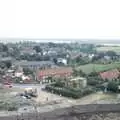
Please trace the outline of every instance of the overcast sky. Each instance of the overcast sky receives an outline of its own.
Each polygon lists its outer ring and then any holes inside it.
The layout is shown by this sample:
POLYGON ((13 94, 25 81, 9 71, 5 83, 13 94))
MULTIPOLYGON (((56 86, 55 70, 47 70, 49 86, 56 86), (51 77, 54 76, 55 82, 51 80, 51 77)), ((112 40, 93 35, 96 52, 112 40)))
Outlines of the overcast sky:
POLYGON ((81 38, 79 39, 88 38, 97 38, 102 39, 100 38, 109 39, 119 39, 120 37, 120 0, 0 0, 0 38, 54 38, 81 38))

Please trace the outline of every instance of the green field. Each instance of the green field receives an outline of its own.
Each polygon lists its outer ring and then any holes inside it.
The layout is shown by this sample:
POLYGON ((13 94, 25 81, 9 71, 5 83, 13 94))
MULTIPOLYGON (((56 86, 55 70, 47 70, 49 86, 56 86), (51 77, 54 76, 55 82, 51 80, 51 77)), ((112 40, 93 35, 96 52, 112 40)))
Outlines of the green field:
POLYGON ((87 74, 91 73, 92 72, 99 72, 108 70, 116 68, 120 68, 120 62, 115 62, 117 63, 105 64, 106 65, 102 64, 88 64, 79 66, 78 69, 80 69, 87 74))
POLYGON ((100 52, 101 51, 111 51, 120 52, 120 46, 114 46, 116 47, 112 46, 106 46, 104 47, 99 47, 95 48, 98 49, 96 50, 100 52))

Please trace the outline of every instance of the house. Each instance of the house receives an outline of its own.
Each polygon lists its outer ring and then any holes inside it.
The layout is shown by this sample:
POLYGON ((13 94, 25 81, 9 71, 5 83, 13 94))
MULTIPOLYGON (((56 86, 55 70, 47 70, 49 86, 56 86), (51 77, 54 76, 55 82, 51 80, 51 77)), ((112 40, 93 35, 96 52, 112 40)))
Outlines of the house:
POLYGON ((57 61, 58 64, 61 63, 64 65, 67 65, 67 59, 63 58, 58 58, 57 61))
POLYGON ((91 61, 92 59, 92 58, 96 55, 92 54, 89 54, 88 56, 91 61))
POLYGON ((105 71, 107 72, 102 72, 99 74, 102 79, 105 80, 114 80, 118 78, 120 74, 120 72, 116 69, 112 69, 114 70, 105 71))
POLYGON ((37 80, 44 82, 46 82, 46 78, 50 77, 61 78, 68 77, 72 76, 73 71, 71 67, 57 67, 59 68, 54 68, 48 69, 37 71, 37 80))
POLYGON ((111 57, 106 55, 104 57, 105 60, 111 60, 111 57))
POLYGON ((19 77, 23 76, 23 72, 15 72, 15 77, 19 77))
POLYGON ((67 87, 78 88, 85 88, 87 85, 87 79, 82 77, 78 77, 70 79, 66 82, 65 86, 67 87))
POLYGON ((21 62, 17 62, 12 65, 17 66, 19 66, 23 68, 37 69, 42 69, 55 67, 54 63, 51 61, 19 61, 21 62))
POLYGON ((5 62, 10 61, 11 62, 15 60, 14 58, 10 57, 1 57, 0 60, 0 62, 5 62))

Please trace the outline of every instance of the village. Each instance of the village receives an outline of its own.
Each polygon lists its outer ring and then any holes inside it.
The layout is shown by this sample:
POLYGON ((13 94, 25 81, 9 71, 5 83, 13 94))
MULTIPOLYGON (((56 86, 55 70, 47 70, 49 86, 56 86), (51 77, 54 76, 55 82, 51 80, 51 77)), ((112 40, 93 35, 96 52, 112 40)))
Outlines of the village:
POLYGON ((0 111, 18 111, 24 112, 25 109, 29 111, 37 108, 38 112, 42 110, 46 111, 48 110, 47 106, 51 106, 49 110, 57 109, 61 107, 66 107, 74 105, 90 104, 95 103, 95 104, 102 103, 119 103, 120 81, 120 56, 118 51, 110 50, 98 50, 102 47, 107 48, 108 46, 90 44, 70 43, 46 43, 24 42, 14 44, 12 43, 5 44, 1 43, 0 46, 0 111))

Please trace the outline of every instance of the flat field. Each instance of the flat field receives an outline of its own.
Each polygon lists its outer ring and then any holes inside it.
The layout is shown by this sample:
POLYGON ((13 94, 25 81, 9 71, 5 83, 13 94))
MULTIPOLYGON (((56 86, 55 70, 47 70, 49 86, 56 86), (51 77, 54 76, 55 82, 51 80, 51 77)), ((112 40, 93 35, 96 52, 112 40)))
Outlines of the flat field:
POLYGON ((96 50, 100 52, 101 51, 111 51, 120 52, 120 46, 107 46, 103 47, 99 47, 95 48, 98 49, 96 50))
POLYGON ((119 68, 120 68, 120 62, 115 62, 117 63, 105 64, 91 64, 81 65, 76 69, 79 69, 86 73, 87 74, 91 73, 92 72, 100 72, 112 69, 119 68))

